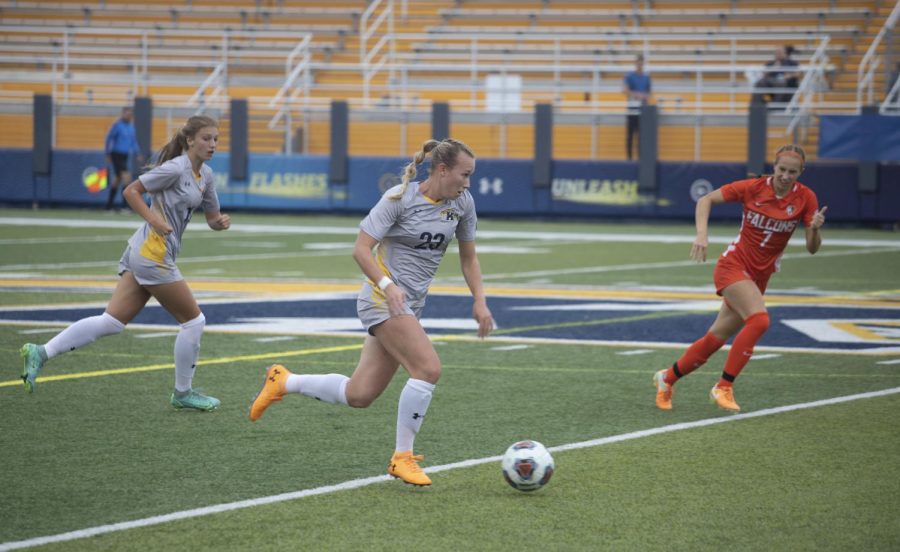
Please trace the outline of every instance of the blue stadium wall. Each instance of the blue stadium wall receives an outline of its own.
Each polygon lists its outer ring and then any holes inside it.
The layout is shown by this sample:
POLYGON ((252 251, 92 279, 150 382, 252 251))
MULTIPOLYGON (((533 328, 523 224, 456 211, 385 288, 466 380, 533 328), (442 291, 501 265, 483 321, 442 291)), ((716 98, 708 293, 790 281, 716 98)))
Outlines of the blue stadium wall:
MULTIPOLYGON (((671 219, 692 219, 696 198, 723 184, 746 177, 746 165, 735 163, 707 163, 659 162, 655 194, 638 190, 638 166, 632 162, 553 161, 550 187, 533 187, 533 163, 528 160, 478 159, 471 189, 480 215, 671 219)), ((329 158, 325 156, 251 155, 248 162, 248 180, 239 182, 228 179, 229 154, 219 153, 209 164, 216 174, 217 189, 223 208, 233 210, 357 213, 367 211, 387 188, 396 183, 407 158, 356 157, 349 160, 347 184, 329 183, 329 158)), ((45 204, 79 206, 102 206, 108 191, 89 185, 106 163, 101 151, 55 151, 52 155, 50 176, 33 176, 31 150, 2 149, 0 155, 0 202, 8 204, 45 204)), ((900 164, 879 163, 875 191, 858 190, 858 164, 838 161, 811 162, 800 180, 816 191, 821 205, 828 205, 828 220, 852 223, 892 223, 900 221, 900 164)), ((713 211, 714 218, 734 218, 739 216, 738 205, 726 205, 713 211)))

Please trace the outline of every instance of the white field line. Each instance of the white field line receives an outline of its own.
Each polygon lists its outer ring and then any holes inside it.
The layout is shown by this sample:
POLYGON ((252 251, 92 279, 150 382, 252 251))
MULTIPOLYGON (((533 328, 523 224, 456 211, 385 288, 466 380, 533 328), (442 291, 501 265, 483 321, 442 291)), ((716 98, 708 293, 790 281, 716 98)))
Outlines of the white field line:
MULTIPOLYGON (((516 239, 534 241, 548 241, 556 244, 561 241, 572 242, 607 242, 620 243, 639 242, 662 243, 691 243, 695 240, 692 234, 677 235, 667 234, 635 234, 600 232, 564 232, 494 231, 486 230, 478 233, 480 239, 516 239)), ((247 224, 237 224, 228 231, 232 233, 277 234, 356 235, 359 230, 355 227, 247 224)), ((0 217, 0 225, 27 225, 61 227, 102 228, 137 228, 141 222, 136 220, 123 221, 37 218, 19 217, 0 217)), ((488 275, 484 279, 535 277, 561 274, 590 273, 659 268, 671 268, 696 265, 693 260, 671 262, 635 264, 614 266, 586 267, 564 271, 537 271, 522 273, 488 275)), ((817 257, 894 252, 900 249, 900 240, 844 239, 836 238, 827 240, 828 245, 867 248, 856 252, 820 252, 817 257)), ((207 256, 203 257, 181 257, 180 263, 274 259, 288 257, 311 257, 345 255, 344 251, 322 251, 318 252, 286 252, 263 254, 207 256)), ((0 265, 0 270, 28 270, 101 267, 109 265, 115 261, 94 261, 69 263, 0 265)), ((708 242, 726 244, 733 240, 735 236, 711 236, 708 242)), ((188 226, 192 233, 207 230, 203 225, 188 226)), ((795 238, 790 241, 791 247, 804 245, 802 238, 795 238)), ((785 254, 784 258, 795 258, 794 254, 785 254)), ((804 253, 796 258, 809 257, 804 253)))
MULTIPOLYGON (((676 261, 649 263, 638 263, 619 265, 609 265, 589 267, 581 267, 570 269, 558 269, 508 273, 494 273, 483 275, 483 280, 491 280, 517 278, 529 278, 576 274, 586 274, 625 271, 653 269, 703 266, 704 265, 693 260, 686 260, 682 261, 676 261)), ((791 253, 782 255, 782 259, 810 259, 815 258, 888 253, 898 252, 900 249, 879 247, 854 250, 823 252, 818 253, 814 256, 807 253, 791 253)), ((713 264, 717 258, 713 257, 707 261, 713 264)))
MULTIPOLYGON (((389 475, 379 475, 316 488, 203 507, 130 521, 93 527, 59 534, 18 541, 0 543, 0 552, 80 539, 131 529, 147 527, 179 520, 200 517, 225 512, 365 487, 390 480, 389 475)), ((550 452, 557 452, 599 446, 684 430, 801 410, 890 395, 900 393, 900 387, 765 409, 757 411, 675 424, 596 439, 550 447, 550 452)), ((498 455, 425 468, 425 473, 433 473, 497 462, 502 458, 498 455)))
MULTIPOLYGON (((514 279, 577 274, 586 274, 668 268, 704 266, 692 260, 651 263, 635 263, 620 265, 611 265, 508 273, 496 273, 483 275, 483 280, 514 279)), ((307 251, 295 252, 291 251, 267 253, 202 256, 195 257, 183 256, 178 259, 178 264, 255 260, 344 256, 348 253, 344 251, 325 250, 327 251, 307 251)), ((50 270, 111 267, 119 262, 113 259, 101 261, 63 262, 28 264, 0 264, 0 271, 50 270)), ((823 252, 818 253, 814 258, 890 253, 899 252, 900 248, 889 248, 880 247, 854 250, 823 252)), ((782 259, 813 259, 813 255, 793 253, 783 255, 782 259)), ((446 281, 463 281, 462 277, 452 277, 446 281)))
MULTIPOLYGON (((695 235, 689 232, 682 234, 633 234, 627 233, 595 232, 523 231, 483 230, 478 232, 478 237, 490 239, 524 239, 556 242, 560 240, 567 240, 577 242, 617 242, 693 243, 695 235)), ((136 229, 142 222, 137 216, 129 220, 98 220, 28 217, 0 217, 0 225, 25 226, 37 226, 93 228, 121 228, 136 229)), ((274 224, 243 224, 237 223, 228 230, 232 233, 253 233, 266 234, 347 235, 354 236, 358 234, 357 226, 329 226, 274 224)), ((851 239, 835 238, 826 240, 829 244, 846 246, 863 247, 878 246, 900 248, 900 240, 862 239, 851 239)), ((730 243, 737 235, 736 229, 734 233, 727 236, 712 236, 708 239, 710 243, 730 243)), ((189 231, 209 232, 205 225, 195 224, 188 227, 189 231)), ((804 246, 804 238, 801 234, 790 241, 792 246, 804 246)))
POLYGON ((519 344, 520 345, 497 346, 491 348, 491 350, 502 351, 524 350, 532 347, 531 345, 519 344))
MULTIPOLYGON (((658 342, 623 340, 583 340, 567 338, 542 338, 495 335, 490 337, 491 343, 526 344, 567 344, 592 346, 667 349, 684 349, 692 344, 689 342, 658 342)), ((873 356, 900 355, 900 346, 875 347, 867 349, 775 346, 757 345, 754 349, 755 353, 771 352, 784 353, 810 353, 834 355, 873 356)), ((0 319, 0 326, 21 326, 63 329, 72 323, 69 321, 44 321, 5 319, 0 319)), ((336 337, 358 339, 367 335, 363 329, 356 332, 344 332, 322 331, 313 332, 305 331, 288 335, 322 337, 336 337)), ((434 336, 433 344, 440 347, 450 340, 483 343, 482 339, 475 336, 445 334, 440 336, 434 336)), ((172 330, 172 324, 146 324, 130 323, 127 327, 131 330, 155 330, 163 332, 172 330)), ((232 329, 222 330, 213 325, 205 326, 204 332, 211 332, 228 334, 239 333, 259 333, 252 331, 241 331, 232 329)), ((732 345, 724 345, 722 351, 729 351, 732 345)), ((98 303, 97 308, 105 306, 98 303)))
MULTIPOLYGON (((289 252, 208 256, 196 257, 184 256, 178 258, 178 264, 214 262, 223 262, 290 258, 313 257, 346 256, 346 252, 315 251, 313 252, 289 252)), ((0 270, 8 271, 45 270, 77 268, 117 267, 119 259, 110 259, 103 261, 93 261, 52 263, 0 265, 0 270)))

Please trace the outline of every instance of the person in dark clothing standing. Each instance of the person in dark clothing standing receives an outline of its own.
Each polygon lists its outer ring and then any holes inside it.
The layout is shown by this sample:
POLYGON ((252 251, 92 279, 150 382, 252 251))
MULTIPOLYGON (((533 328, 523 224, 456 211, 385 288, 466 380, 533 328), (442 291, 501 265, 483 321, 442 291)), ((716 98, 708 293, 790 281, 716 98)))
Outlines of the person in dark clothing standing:
POLYGON ((131 180, 128 166, 129 156, 133 153, 137 164, 143 162, 132 121, 133 117, 133 109, 127 106, 122 109, 121 116, 111 127, 106 137, 105 144, 105 152, 108 165, 112 166, 112 177, 105 209, 109 210, 113 209, 117 194, 123 182, 127 185, 131 180))
POLYGON ((648 101, 651 94, 651 78, 643 70, 644 59, 642 54, 638 54, 635 60, 635 69, 624 77, 624 89, 628 102, 626 149, 627 160, 632 160, 633 154, 634 135, 638 133, 638 149, 640 140, 639 129, 640 114, 632 111, 637 110, 648 101))

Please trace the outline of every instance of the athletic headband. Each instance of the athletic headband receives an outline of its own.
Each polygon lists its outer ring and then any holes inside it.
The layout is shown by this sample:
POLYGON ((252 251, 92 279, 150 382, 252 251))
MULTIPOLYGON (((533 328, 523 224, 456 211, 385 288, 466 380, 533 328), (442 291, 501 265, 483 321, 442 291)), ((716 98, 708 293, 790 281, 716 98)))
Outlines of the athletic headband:
POLYGON ((777 156, 776 157, 776 161, 779 156, 792 156, 802 161, 800 162, 805 162, 803 156, 796 152, 791 150, 785 150, 775 155, 777 156))

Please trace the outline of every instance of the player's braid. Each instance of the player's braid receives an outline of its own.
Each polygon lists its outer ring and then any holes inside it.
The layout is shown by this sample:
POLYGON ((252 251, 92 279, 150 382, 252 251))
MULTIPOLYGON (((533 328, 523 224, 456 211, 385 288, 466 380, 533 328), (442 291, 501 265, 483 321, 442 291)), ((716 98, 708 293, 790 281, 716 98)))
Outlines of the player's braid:
POLYGON ((424 142, 421 149, 416 153, 412 161, 405 166, 402 176, 401 187, 397 194, 389 196, 389 199, 396 200, 400 199, 405 192, 410 181, 416 177, 417 173, 417 166, 423 162, 428 154, 440 143, 432 138, 424 142))
POLYGON ((457 140, 449 138, 440 141, 430 139, 425 141, 410 163, 406 165, 403 172, 400 191, 388 198, 396 201, 401 198, 405 192, 410 181, 416 177, 418 165, 424 162, 425 158, 430 154, 431 162, 429 169, 429 175, 435 167, 442 164, 452 169, 456 164, 460 150, 473 158, 475 157, 471 150, 463 143, 457 140))

